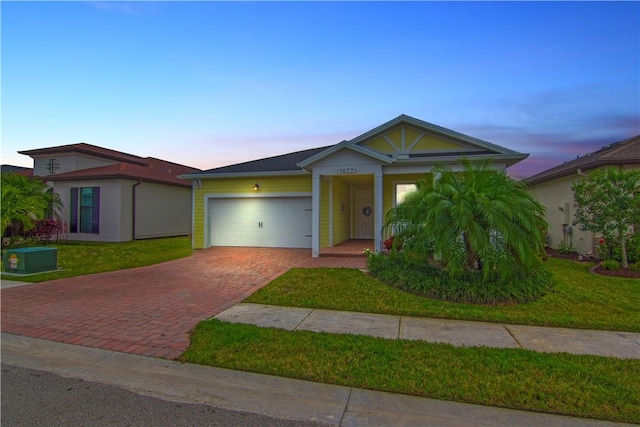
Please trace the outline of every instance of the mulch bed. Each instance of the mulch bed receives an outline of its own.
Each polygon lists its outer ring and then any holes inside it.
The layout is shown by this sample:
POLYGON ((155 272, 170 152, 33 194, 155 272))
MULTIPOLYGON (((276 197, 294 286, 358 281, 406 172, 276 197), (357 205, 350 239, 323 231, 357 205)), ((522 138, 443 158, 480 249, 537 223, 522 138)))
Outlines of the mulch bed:
MULTIPOLYGON (((640 271, 634 271, 629 269, 607 270, 603 269, 600 264, 590 269, 591 272, 605 276, 627 278, 640 278, 640 271)), ((547 248, 546 250, 546 254, 551 257, 570 260, 578 262, 598 263, 601 261, 595 257, 583 256, 580 260, 580 256, 578 253, 560 254, 555 249, 547 248)))
POLYGON ((633 278, 640 279, 640 271, 635 271, 628 269, 608 270, 604 269, 599 265, 592 269, 593 272, 598 274, 607 276, 627 278, 633 278))
POLYGON ((594 263, 599 262, 599 259, 589 256, 581 256, 577 253, 573 252, 574 253, 558 253, 556 249, 546 248, 546 254, 551 257, 565 259, 574 261, 579 262, 583 262, 594 263))

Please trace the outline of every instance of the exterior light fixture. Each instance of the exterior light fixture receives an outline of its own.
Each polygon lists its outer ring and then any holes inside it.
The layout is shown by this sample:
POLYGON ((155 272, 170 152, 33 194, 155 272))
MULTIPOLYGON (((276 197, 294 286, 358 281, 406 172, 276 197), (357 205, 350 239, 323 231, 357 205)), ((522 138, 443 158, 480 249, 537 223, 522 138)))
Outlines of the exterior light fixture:
POLYGON ((258 191, 260 189, 260 185, 259 183, 255 183, 253 189, 254 191, 258 191))

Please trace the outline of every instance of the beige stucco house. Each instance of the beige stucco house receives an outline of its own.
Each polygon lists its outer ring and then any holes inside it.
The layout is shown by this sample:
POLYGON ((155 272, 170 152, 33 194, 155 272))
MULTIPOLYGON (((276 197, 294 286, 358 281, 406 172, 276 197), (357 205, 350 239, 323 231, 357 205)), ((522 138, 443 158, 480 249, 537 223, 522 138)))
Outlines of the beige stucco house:
POLYGON ((614 167, 625 169, 640 169, 640 135, 632 138, 611 144, 599 150, 537 174, 524 180, 532 192, 547 209, 546 219, 549 224, 548 246, 555 249, 563 242, 571 244, 578 253, 592 255, 596 254, 596 239, 593 232, 586 232, 573 225, 574 217, 574 199, 571 187, 574 182, 588 176, 589 172, 599 168, 614 167))
POLYGON ((192 204, 190 183, 177 177, 181 174, 199 172, 197 169, 150 157, 144 158, 84 143, 29 150, 19 152, 34 158, 33 175, 46 181, 53 190, 59 194, 64 207, 60 218, 68 223, 68 240, 118 242, 157 237, 184 235, 191 233, 192 204))

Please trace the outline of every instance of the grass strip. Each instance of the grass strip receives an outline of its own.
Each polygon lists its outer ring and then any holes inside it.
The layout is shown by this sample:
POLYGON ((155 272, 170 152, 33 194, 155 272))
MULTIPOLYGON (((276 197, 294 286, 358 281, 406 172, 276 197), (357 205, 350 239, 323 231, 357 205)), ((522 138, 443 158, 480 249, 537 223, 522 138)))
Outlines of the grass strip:
POLYGON ((213 319, 200 323, 194 330, 189 348, 181 358, 187 362, 346 386, 419 396, 437 399, 622 422, 640 422, 640 390, 637 386, 640 370, 640 361, 580 355, 539 353, 520 349, 464 348, 448 345, 350 335, 340 335, 302 331, 289 331, 223 322, 213 319))
POLYGON ((118 243, 84 242, 68 242, 49 246, 58 248, 58 266, 64 270, 54 272, 23 276, 2 274, 2 280, 11 280, 34 283, 57 279, 144 266, 155 264, 189 256, 192 252, 191 240, 188 236, 150 239, 118 243))
POLYGON ((589 329, 640 332, 640 280, 615 278, 596 275, 588 272, 589 265, 558 259, 549 259, 547 266, 552 272, 554 287, 543 297, 527 304, 497 305, 480 305, 448 302, 409 294, 389 286, 357 270, 349 269, 293 269, 250 296, 245 302, 275 305, 400 315, 495 322, 504 323, 589 329))

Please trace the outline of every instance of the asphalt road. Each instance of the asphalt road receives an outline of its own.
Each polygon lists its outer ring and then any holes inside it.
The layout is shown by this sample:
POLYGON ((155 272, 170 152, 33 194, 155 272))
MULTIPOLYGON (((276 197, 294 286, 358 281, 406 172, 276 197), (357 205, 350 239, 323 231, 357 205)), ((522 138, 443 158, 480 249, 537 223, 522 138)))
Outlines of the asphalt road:
POLYGON ((321 426, 324 424, 277 419, 260 415, 223 409, 200 404, 189 404, 173 402, 137 394, 121 388, 77 379, 66 378, 47 372, 21 368, 1 364, 1 406, 0 421, 3 427, 18 426, 63 426, 67 427, 80 426, 219 426, 267 427, 321 426))

